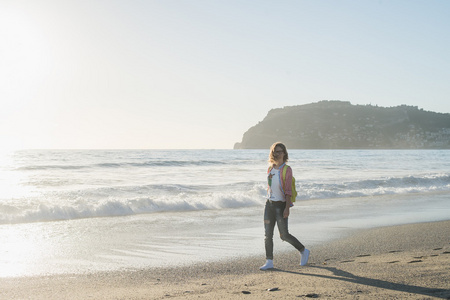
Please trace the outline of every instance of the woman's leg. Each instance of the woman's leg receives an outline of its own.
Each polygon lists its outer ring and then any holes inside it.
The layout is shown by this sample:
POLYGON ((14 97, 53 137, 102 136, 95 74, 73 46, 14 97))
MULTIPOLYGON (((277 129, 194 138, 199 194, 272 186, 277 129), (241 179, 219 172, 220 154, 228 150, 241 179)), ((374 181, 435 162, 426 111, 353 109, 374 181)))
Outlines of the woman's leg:
POLYGON ((266 203, 264 214, 265 237, 265 243, 266 259, 274 260, 273 259, 273 239, 274 229, 276 222, 276 220, 274 208, 274 204, 273 204, 268 201, 266 203))
MULTIPOLYGON (((283 241, 286 241, 296 248, 298 251, 302 252, 305 248, 304 246, 299 240, 289 233, 288 228, 288 218, 283 218, 283 214, 285 207, 285 202, 284 205, 277 205, 276 210, 275 208, 276 221, 278 229, 279 229, 280 237, 283 241)), ((272 233, 273 235, 273 230, 272 233)))

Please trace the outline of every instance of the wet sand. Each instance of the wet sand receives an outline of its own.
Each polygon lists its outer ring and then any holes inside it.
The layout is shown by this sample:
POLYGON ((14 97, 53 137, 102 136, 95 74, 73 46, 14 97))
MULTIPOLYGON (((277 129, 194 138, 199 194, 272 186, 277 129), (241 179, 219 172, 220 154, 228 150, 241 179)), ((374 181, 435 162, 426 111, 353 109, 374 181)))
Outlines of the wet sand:
POLYGON ((308 266, 299 267, 299 256, 297 252, 279 253, 275 252, 275 270, 259 271, 259 266, 264 263, 264 257, 238 258, 228 261, 195 265, 188 267, 147 269, 135 271, 107 272, 88 274, 9 278, 0 278, 0 299, 178 299, 276 299, 308 299, 312 298, 325 299, 450 299, 450 221, 422 223, 356 231, 348 237, 312 248, 308 266))

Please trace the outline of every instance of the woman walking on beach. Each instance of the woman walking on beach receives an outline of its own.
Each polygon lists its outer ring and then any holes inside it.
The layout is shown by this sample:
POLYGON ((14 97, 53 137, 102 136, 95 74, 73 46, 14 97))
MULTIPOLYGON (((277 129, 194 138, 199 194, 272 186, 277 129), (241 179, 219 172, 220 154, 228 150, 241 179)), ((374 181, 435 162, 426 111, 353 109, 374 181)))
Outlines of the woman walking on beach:
POLYGON ((292 169, 286 165, 288 158, 287 150, 284 144, 277 142, 270 147, 269 162, 270 166, 268 172, 268 191, 267 200, 264 213, 265 239, 266 263, 259 270, 265 270, 273 268, 273 237, 275 224, 277 224, 281 239, 288 242, 296 248, 300 253, 301 258, 299 264, 303 266, 307 264, 309 256, 309 250, 304 247, 295 237, 288 232, 288 220, 290 209, 293 205, 291 201, 292 189, 291 187, 293 174, 292 169), (287 168, 285 178, 283 178, 282 172, 283 168, 287 168))

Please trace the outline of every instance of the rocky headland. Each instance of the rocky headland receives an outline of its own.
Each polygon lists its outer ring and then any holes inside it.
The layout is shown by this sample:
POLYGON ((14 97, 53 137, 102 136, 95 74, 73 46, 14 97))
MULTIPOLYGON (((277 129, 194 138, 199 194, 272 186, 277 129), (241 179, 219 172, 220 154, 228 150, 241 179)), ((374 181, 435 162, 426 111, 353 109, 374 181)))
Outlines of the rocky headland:
POLYGON ((353 105, 349 102, 324 100, 316 103, 272 109, 264 119, 245 133, 241 142, 235 144, 233 149, 267 149, 273 142, 282 141, 291 149, 450 149, 450 114, 425 111, 415 106, 382 107, 370 105, 353 105))

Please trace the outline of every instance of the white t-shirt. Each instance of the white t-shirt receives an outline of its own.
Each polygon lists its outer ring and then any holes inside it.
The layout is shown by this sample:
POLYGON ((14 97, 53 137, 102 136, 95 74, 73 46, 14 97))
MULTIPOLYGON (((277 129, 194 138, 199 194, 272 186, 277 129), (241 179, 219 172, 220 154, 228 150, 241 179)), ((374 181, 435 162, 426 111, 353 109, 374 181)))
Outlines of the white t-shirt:
POLYGON ((268 199, 274 201, 280 201, 285 202, 285 196, 281 189, 280 170, 278 169, 272 168, 272 169, 268 175, 268 184, 269 188, 268 193, 268 199))

